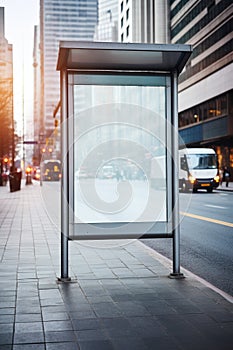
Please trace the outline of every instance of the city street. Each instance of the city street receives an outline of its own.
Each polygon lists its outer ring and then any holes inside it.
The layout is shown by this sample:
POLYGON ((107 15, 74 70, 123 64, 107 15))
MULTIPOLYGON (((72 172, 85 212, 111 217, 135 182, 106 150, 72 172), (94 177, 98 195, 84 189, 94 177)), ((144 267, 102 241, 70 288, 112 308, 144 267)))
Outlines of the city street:
MULTIPOLYGON (((209 194, 204 191, 194 194, 180 193, 180 200, 181 224, 181 243, 180 247, 181 253, 181 266, 207 281, 228 294, 233 295, 233 286, 232 275, 233 271, 232 262, 233 240, 233 229, 232 208, 233 192, 214 191, 213 193, 209 194)), ((52 220, 58 228, 60 225, 59 210, 59 182, 44 182, 42 189, 42 196, 47 210, 52 220)), ((172 257, 172 239, 145 239, 143 242, 163 255, 171 259, 172 257)))
POLYGON ((233 350, 233 332, 233 79, 232 30, 233 8, 232 0, 201 1, 197 0, 133 0, 72 0, 66 1, 40 0, 4 1, 0 3, 0 286, 0 350, 233 350))
MULTIPOLYGON (((59 230, 54 224, 52 207, 55 201, 55 194, 49 208, 46 202, 45 192, 53 196, 53 190, 58 189, 59 182, 40 187, 38 181, 27 187, 24 180, 21 190, 11 194, 8 186, 0 186, 0 231, 1 235, 0 256, 0 350, 19 349, 51 350, 58 349, 75 350, 99 349, 118 350, 131 349, 150 350, 154 349, 191 350, 201 349, 230 350, 233 339, 232 324, 233 317, 232 298, 226 298, 189 273, 185 272, 187 279, 168 279, 171 269, 157 253, 137 240, 126 243, 117 241, 97 242, 69 242, 69 274, 72 283, 61 283, 56 279, 61 275, 60 252, 60 237, 59 230)), ((212 194, 218 198, 220 194, 212 194)))
MULTIPOLYGON (((233 296, 233 283, 232 279, 233 267, 232 261, 233 241, 233 228, 232 207, 233 193, 229 192, 225 192, 215 191, 211 194, 207 194, 205 190, 191 195, 191 199, 188 208, 181 207, 185 197, 190 196, 187 194, 180 194, 180 208, 183 218, 181 224, 181 265, 185 268, 227 293, 233 296)), ((168 239, 156 239, 154 240, 143 240, 144 243, 168 258, 172 258, 172 242, 168 239)))

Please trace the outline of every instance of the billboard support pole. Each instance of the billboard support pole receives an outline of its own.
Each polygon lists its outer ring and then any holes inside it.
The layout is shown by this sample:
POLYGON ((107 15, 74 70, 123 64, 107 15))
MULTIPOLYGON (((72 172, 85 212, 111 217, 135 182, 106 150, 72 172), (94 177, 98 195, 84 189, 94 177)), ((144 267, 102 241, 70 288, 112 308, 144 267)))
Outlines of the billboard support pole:
POLYGON ((68 103, 67 105, 68 97, 68 92, 67 73, 65 69, 61 71, 61 97, 62 101, 61 108, 61 136, 62 134, 61 141, 62 169, 61 188, 61 277, 57 280, 63 282, 68 282, 71 280, 68 273, 68 247, 69 225, 69 197, 68 164, 68 103))
POLYGON ((171 81, 172 89, 171 88, 172 98, 171 104, 172 124, 172 218, 173 252, 173 271, 169 277, 179 279, 184 278, 184 274, 180 272, 180 235, 179 212, 179 191, 178 158, 179 141, 178 136, 178 76, 176 71, 172 73, 171 81))

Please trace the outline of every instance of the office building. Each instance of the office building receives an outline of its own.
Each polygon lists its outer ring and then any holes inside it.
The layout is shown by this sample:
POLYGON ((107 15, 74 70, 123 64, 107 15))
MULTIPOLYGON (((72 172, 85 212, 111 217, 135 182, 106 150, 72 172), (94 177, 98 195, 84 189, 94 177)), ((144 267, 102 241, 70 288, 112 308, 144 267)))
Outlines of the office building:
POLYGON ((14 160, 14 147, 13 145, 14 139, 11 138, 14 137, 14 127, 13 104, 13 49, 12 45, 8 43, 8 41, 5 37, 5 8, 0 6, 0 84, 1 98, 0 121, 1 122, 0 129, 0 159, 1 173, 3 170, 3 164, 2 162, 4 157, 10 157, 14 160), (8 134, 11 130, 13 134, 8 134))
MULTIPOLYGON (((1 83, 3 88, 8 90, 9 94, 12 98, 13 96, 13 49, 12 44, 9 44, 7 39, 5 37, 5 9, 4 7, 0 7, 0 75, 1 83)), ((10 113, 12 113, 13 100, 11 97, 10 104, 10 113)))
POLYGON ((214 148, 217 152, 220 166, 229 166, 233 169, 233 55, 233 5, 232 0, 190 0, 186 1, 170 0, 171 43, 192 44, 193 48, 193 53, 185 69, 179 79, 179 126, 180 134, 187 146, 192 147, 197 146, 214 148))
POLYGON ((114 42, 118 41, 118 0, 99 0, 98 3, 98 21, 95 32, 94 39, 95 41, 110 42, 114 42))
POLYGON ((98 0, 71 0, 67 1, 63 0, 40 0, 40 42, 41 86, 41 112, 44 117, 44 135, 47 140, 54 129, 54 120, 53 115, 60 99, 60 91, 59 72, 56 71, 56 67, 58 55, 59 43, 60 40, 68 41, 71 40, 93 40, 94 32, 97 21, 98 7, 98 0))
POLYGON ((119 39, 120 42, 128 42, 151 43, 169 43, 168 9, 169 7, 166 0, 118 0, 119 12, 119 21, 118 25, 119 39))
POLYGON ((44 120, 43 115, 41 112, 41 100, 40 96, 41 92, 40 65, 40 50, 39 45, 40 41, 39 30, 39 26, 34 26, 34 34, 33 57, 33 61, 34 87, 33 94, 34 92, 33 101, 33 115, 34 137, 34 141, 38 142, 38 144, 34 146, 33 161, 33 165, 39 165, 40 161, 40 156, 42 146, 43 148, 44 134, 43 136, 44 130, 44 120))

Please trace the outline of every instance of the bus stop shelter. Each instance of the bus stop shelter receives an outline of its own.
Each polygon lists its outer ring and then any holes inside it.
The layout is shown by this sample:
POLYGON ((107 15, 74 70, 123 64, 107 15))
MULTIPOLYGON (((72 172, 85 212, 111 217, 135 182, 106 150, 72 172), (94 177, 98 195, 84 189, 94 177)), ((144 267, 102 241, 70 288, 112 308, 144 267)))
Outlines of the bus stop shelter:
POLYGON ((178 76, 184 67, 192 51, 191 46, 183 45, 85 42, 81 41, 69 42, 60 42, 57 68, 60 72, 61 104, 61 145, 62 157, 61 206, 61 281, 68 281, 69 240, 127 239, 148 238, 170 238, 173 242, 173 270, 170 277, 181 278, 180 267, 180 251, 178 177, 178 76))

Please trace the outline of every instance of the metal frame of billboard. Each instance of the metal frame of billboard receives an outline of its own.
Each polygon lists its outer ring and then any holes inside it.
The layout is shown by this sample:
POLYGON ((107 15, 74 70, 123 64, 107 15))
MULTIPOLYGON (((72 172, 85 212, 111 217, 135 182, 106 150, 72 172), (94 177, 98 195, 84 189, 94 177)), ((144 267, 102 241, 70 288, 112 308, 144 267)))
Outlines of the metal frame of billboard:
POLYGON ((136 86, 139 79, 143 79, 145 85, 149 85, 152 78, 154 85, 165 86, 166 90, 166 112, 167 118, 166 123, 167 145, 172 152, 166 156, 167 210, 167 222, 154 222, 149 230, 140 237, 145 238, 173 238, 173 268, 172 277, 179 278, 183 276, 180 272, 180 238, 179 219, 178 178, 176 167, 178 160, 178 76, 191 54, 192 50, 190 45, 176 45, 104 43, 79 41, 81 42, 60 42, 60 46, 57 67, 60 72, 61 106, 61 145, 63 166, 62 171, 61 194, 61 281, 69 280, 68 265, 68 240, 73 239, 122 239, 137 238, 142 230, 143 223, 137 222, 128 223, 126 231, 120 223, 98 223, 91 225, 75 223, 73 211, 74 207, 74 151, 72 147, 74 143, 74 128, 73 107, 74 103, 73 86, 81 84, 97 84, 102 85, 106 84, 116 85, 127 84, 128 79, 134 79, 136 86), (109 236, 99 231, 110 226, 118 232, 109 236))

